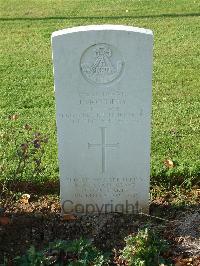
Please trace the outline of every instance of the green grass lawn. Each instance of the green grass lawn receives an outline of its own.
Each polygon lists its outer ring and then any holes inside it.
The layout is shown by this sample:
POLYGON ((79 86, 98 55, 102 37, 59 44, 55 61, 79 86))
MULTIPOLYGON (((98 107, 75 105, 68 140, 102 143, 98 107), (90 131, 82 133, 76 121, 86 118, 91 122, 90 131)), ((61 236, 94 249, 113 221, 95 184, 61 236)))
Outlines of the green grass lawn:
MULTIPOLYGON (((18 166, 14 158, 16 153, 15 147, 27 139, 26 133, 19 132, 23 125, 28 124, 32 127, 34 131, 39 131, 48 136, 49 140, 43 159, 43 169, 40 180, 58 179, 55 114, 50 36, 53 31, 73 26, 93 24, 121 24, 152 29, 154 33, 154 56, 153 89, 152 143, 151 162, 151 169, 152 183, 167 186, 173 183, 190 185, 191 182, 196 183, 200 175, 200 122, 200 98, 199 94, 200 84, 199 72, 200 62, 200 1, 196 0, 137 0, 22 0, 0 0, 0 67, 1 71, 0 80, 0 125, 1 137, 0 168, 1 178, 5 178, 18 166), (171 159, 175 166, 169 169, 162 163, 167 159, 171 159), (14 114, 19 114, 19 118, 15 121, 7 117, 14 114)), ((23 176, 27 181, 37 179, 37 174, 34 178, 28 170, 23 176)))

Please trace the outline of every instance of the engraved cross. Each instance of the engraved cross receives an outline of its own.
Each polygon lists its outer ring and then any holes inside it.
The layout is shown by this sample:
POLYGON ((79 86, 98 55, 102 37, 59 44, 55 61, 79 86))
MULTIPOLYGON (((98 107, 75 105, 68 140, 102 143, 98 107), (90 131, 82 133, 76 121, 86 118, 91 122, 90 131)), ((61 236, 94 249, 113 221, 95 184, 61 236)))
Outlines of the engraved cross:
POLYGON ((115 148, 119 147, 119 143, 111 144, 107 144, 106 141, 106 127, 102 127, 100 128, 101 130, 101 144, 94 144, 88 143, 88 149, 93 148, 91 147, 96 147, 100 146, 101 147, 102 159, 102 173, 105 173, 106 167, 106 148, 115 148))

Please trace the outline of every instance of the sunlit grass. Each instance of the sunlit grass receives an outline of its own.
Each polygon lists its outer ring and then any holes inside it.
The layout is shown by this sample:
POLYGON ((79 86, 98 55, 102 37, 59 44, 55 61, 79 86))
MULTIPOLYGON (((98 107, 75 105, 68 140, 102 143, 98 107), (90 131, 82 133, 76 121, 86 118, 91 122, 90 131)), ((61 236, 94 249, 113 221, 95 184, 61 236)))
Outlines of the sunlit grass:
MULTIPOLYGON (((184 0, 168 1, 142 1, 120 0, 92 1, 81 0, 58 1, 53 0, 33 1, 0 0, 0 24, 1 28, 0 35, 1 40, 0 47, 0 64, 1 72, 0 91, 1 95, 0 108, 1 121, 0 125, 3 132, 9 131, 8 115, 15 113, 19 114, 19 120, 14 122, 20 127, 27 123, 37 130, 49 135, 49 144, 47 148, 45 159, 46 171, 48 178, 57 179, 58 175, 54 98, 50 38, 52 32, 59 29, 80 25, 97 24, 122 24, 153 29, 154 34, 154 60, 153 93, 152 137, 151 170, 151 175, 157 180, 169 179, 175 176, 180 178, 180 183, 187 179, 189 183, 192 177, 198 178, 200 171, 200 161, 199 157, 200 149, 199 139, 200 127, 200 99, 199 94, 200 80, 199 75, 200 57, 199 18, 200 2, 184 0), (173 160, 175 167, 167 170, 163 162, 166 158, 173 160)), ((32 179, 28 175, 26 179, 32 179)))

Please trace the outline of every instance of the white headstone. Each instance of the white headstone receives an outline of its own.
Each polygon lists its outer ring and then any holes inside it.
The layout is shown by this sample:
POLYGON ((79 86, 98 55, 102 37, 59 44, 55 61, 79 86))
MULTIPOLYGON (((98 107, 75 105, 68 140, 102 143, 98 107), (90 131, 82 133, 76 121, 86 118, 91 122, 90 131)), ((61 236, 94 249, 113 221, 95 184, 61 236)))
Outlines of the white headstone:
POLYGON ((151 105, 152 69, 152 58, 153 36, 151 30, 117 25, 94 25, 90 26, 77 27, 54 32, 52 38, 55 87, 59 161, 61 192, 62 213, 115 212, 131 213, 140 211, 148 213, 150 164, 151 105))

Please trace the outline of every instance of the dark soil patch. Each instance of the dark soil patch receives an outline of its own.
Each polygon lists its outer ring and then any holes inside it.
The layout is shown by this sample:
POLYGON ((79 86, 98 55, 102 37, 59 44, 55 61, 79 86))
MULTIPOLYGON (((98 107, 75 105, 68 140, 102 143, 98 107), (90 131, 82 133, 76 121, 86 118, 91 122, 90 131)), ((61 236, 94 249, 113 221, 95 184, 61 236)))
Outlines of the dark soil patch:
POLYGON ((10 259, 23 254, 32 244, 38 249, 48 247, 49 242, 60 239, 65 240, 79 239, 81 237, 91 239, 98 248, 104 251, 112 251, 114 248, 118 250, 124 247, 124 237, 139 230, 147 225, 154 229, 170 242, 172 248, 169 256, 175 260, 183 260, 187 258, 192 258, 192 264, 187 265, 200 265, 200 258, 198 258, 198 254, 200 234, 199 227, 200 221, 199 206, 175 208, 159 199, 151 203, 150 210, 150 215, 131 215, 115 213, 111 214, 87 215, 73 218, 67 217, 61 218, 60 213, 59 197, 55 195, 38 196, 32 193, 28 203, 24 202, 12 197, 11 201, 1 199, 5 205, 5 209, 1 209, 0 217, 8 217, 6 222, 0 225, 0 263, 3 263, 3 257, 6 256, 10 259), (182 244, 179 242, 182 237, 182 244))

